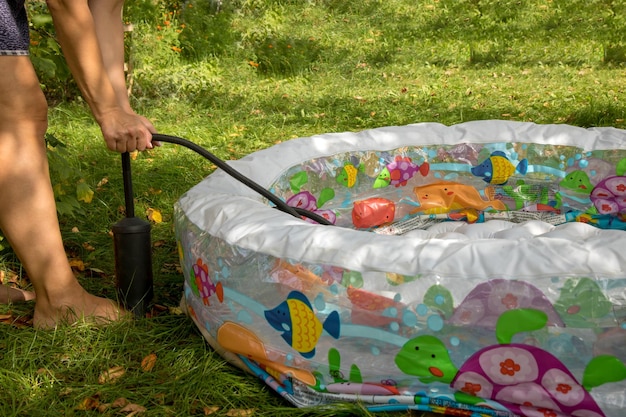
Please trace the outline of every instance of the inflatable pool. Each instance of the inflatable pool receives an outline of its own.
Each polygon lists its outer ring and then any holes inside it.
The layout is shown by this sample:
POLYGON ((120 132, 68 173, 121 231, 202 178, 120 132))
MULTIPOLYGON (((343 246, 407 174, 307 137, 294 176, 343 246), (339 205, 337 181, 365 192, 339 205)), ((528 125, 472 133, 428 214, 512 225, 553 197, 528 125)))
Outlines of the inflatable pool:
POLYGON ((537 416, 622 417, 626 401, 626 131, 610 128, 584 129, 570 126, 481 120, 452 126, 430 123, 293 139, 228 164, 293 206, 315 212, 334 225, 322 225, 277 211, 267 200, 219 169, 187 192, 175 205, 175 227, 185 279, 184 300, 191 317, 212 347, 231 362, 257 376, 297 407, 359 400, 372 411, 414 409, 470 416, 537 416))

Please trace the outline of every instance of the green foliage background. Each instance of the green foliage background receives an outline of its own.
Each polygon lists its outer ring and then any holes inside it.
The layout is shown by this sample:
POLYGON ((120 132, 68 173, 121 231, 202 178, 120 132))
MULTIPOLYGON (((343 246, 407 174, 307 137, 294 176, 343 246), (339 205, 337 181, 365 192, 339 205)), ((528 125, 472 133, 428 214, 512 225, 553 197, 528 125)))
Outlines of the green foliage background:
MULTIPOLYGON (((380 72, 379 83, 390 84, 404 77, 404 89, 387 96, 363 97, 369 103, 388 114, 401 105, 431 109, 430 118, 436 119, 445 111, 461 111, 460 120, 518 115, 519 119, 543 122, 564 122, 582 125, 623 125, 623 114, 615 90, 599 96, 571 84, 571 97, 555 91, 545 91, 545 97, 530 97, 531 108, 517 109, 519 103, 529 103, 528 91, 522 83, 506 102, 497 103, 501 111, 494 115, 482 114, 480 109, 488 105, 472 86, 440 100, 433 87, 442 77, 473 73, 479 77, 493 69, 493 77, 508 76, 511 69, 520 68, 517 79, 530 78, 538 71, 545 71, 547 78, 557 69, 565 79, 612 68, 622 68, 626 61, 626 6, 623 1, 597 0, 581 1, 559 0, 462 0, 398 1, 364 0, 358 3, 334 0, 139 0, 126 2, 124 18, 127 25, 126 44, 132 94, 137 106, 160 101, 183 100, 201 109, 219 108, 237 110, 243 99, 235 85, 259 82, 300 84, 298 88, 319 88, 319 93, 308 105, 272 98, 264 91, 245 99, 257 114, 280 113, 283 119, 269 122, 287 123, 296 109, 295 118, 328 116, 331 111, 347 113, 348 120, 335 126, 348 129, 375 126, 376 122, 364 112, 354 110, 343 86, 319 84, 321 74, 345 78, 347 83, 366 85, 373 72, 380 72), (589 111, 552 116, 549 106, 579 100, 587 101, 589 111), (459 110, 456 102, 469 98, 478 102, 473 107, 459 110), (318 111, 309 112, 303 107, 316 107, 318 111)), ((54 36, 54 29, 44 1, 27 2, 31 25, 31 55, 43 88, 51 104, 81 100, 54 36)), ((52 175, 60 214, 76 215, 81 212, 81 196, 92 191, 84 181, 81 163, 62 152, 68 138, 58 137, 48 141, 52 175)), ((416 121, 400 111, 385 123, 401 124, 416 121)))
MULTIPOLYGON (((127 0, 125 10, 128 80, 133 108, 153 121, 160 132, 189 138, 224 160, 235 159, 293 137, 421 122, 450 124, 479 119, 501 119, 542 123, 566 123, 583 127, 606 126, 625 128, 626 56, 626 0, 215 0, 127 0)), ((46 333, 0 325, 6 342, 0 355, 0 378, 5 388, 0 395, 1 415, 72 415, 97 413, 76 410, 85 398, 97 397, 104 403, 123 396, 148 408, 146 416, 204 415, 204 407, 220 406, 220 416, 234 409, 258 408, 256 415, 340 415, 339 408, 309 411, 293 409, 253 378, 236 371, 210 350, 188 318, 166 313, 158 317, 110 327, 103 331, 76 327, 46 333), (98 374, 114 365, 126 366, 127 376, 114 385, 98 385, 98 374), (155 373, 142 373, 137 363, 154 350, 160 358, 155 373)), ((111 226, 123 216, 123 193, 119 155, 106 150, 99 131, 68 73, 43 0, 27 1, 31 18, 32 58, 50 105, 50 127, 47 142, 60 222, 68 256, 85 262, 86 270, 76 272, 81 282, 90 292, 115 299, 111 226)), ((182 281, 172 227, 172 205, 186 190, 212 171, 213 165, 184 149, 168 145, 139 154, 132 163, 137 216, 146 217, 147 209, 158 209, 164 222, 152 225, 155 304, 173 308, 180 300, 182 281)), ((32 316, 32 304, 3 307, 2 314, 32 316)), ((0 272, 13 271, 24 277, 17 261, 6 262, 6 251, 0 257, 0 272)), ((349 409, 342 415, 368 415, 364 410, 349 409)), ((97 415, 118 415, 117 409, 97 415)))

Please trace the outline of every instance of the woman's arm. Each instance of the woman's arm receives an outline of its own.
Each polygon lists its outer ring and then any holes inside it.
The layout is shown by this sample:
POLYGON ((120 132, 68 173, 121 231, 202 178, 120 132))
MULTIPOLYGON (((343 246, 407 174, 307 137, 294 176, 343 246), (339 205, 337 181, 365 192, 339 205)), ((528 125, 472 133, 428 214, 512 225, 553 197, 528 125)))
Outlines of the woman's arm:
POLYGON ((119 105, 129 113, 133 112, 128 99, 126 80, 124 69, 124 31, 122 19, 122 13, 124 0, 88 0, 88 5, 94 20, 95 29, 102 55, 105 69, 111 81, 119 105))
MULTIPOLYGON (((151 135, 155 130, 151 123, 144 118, 129 111, 128 98, 120 98, 106 68, 100 43, 97 35, 95 22, 87 0, 47 0, 48 7, 53 18, 58 39, 71 71, 81 91, 102 131, 106 143, 109 149, 122 152, 152 148, 151 135)), ((115 46, 104 41, 104 50, 110 55, 115 46)), ((108 65, 115 65, 115 60, 119 60, 119 55, 112 54, 113 58, 108 65)), ((124 44, 117 42, 118 48, 124 44)), ((121 58, 123 66, 123 48, 121 58)))

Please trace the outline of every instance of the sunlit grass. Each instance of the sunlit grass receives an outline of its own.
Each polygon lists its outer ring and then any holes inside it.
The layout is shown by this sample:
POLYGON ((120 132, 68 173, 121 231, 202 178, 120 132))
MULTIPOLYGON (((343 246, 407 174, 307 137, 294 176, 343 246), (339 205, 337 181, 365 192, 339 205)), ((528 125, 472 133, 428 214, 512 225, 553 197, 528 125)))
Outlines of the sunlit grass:
MULTIPOLYGON (((242 0, 224 3, 219 15, 206 15, 215 12, 215 1, 186 1, 184 11, 163 15, 164 3, 137 3, 127 16, 135 25, 129 40, 132 57, 133 106, 152 120, 160 132, 181 136, 200 144, 224 160, 235 159, 293 137, 421 122, 458 123, 482 118, 623 128, 626 117, 623 101, 626 82, 626 5, 620 1, 580 0, 429 0, 346 1, 342 0, 242 0)), ((183 286, 172 228, 172 205, 188 189, 214 170, 213 164, 185 149, 165 143, 161 148, 139 154, 132 163, 137 215, 144 218, 148 209, 159 210, 164 222, 152 224, 155 302, 166 308, 158 317, 98 330, 79 327, 43 333, 1 324, 0 377, 0 415, 118 415, 120 409, 77 411, 88 397, 107 404, 122 396, 146 408, 145 416, 202 415, 217 406, 223 416, 230 410, 257 409, 255 415, 338 415, 340 408, 298 412, 255 379, 233 368, 211 351, 188 318, 167 312, 179 302, 183 286), (123 366, 127 373, 114 384, 98 384, 100 373, 115 366, 123 366), (158 358, 154 371, 142 372, 141 359, 154 352, 158 358)), ((85 261, 86 269, 76 273, 89 290, 115 299, 111 226, 124 216, 120 156, 105 150, 99 131, 81 102, 64 102, 50 110, 50 132, 69 147, 71 164, 96 193, 91 204, 82 203, 83 215, 60 217, 69 255, 85 261)), ((0 270, 24 275, 11 253, 3 252, 0 270)), ((32 314, 32 304, 2 307, 2 313, 25 318, 32 314)), ((344 415, 368 415, 352 407, 344 415)))

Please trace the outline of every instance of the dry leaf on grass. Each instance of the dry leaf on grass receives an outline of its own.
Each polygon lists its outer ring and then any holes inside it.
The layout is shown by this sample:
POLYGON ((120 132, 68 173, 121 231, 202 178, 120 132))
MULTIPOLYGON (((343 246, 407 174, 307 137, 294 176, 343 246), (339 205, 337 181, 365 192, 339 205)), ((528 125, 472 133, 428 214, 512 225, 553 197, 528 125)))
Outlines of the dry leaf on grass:
POLYGON ((84 411, 94 410, 97 409, 100 404, 99 400, 97 396, 93 396, 91 397, 87 397, 83 398, 79 404, 75 409, 77 410, 84 411))
POLYGON ((112 383, 116 381, 125 374, 125 369, 121 366, 115 366, 105 371, 99 376, 98 381, 101 384, 112 383))
POLYGON ((138 404, 135 404, 131 403, 129 404, 128 404, 120 410, 120 413, 129 413, 127 417, 142 413, 148 410, 145 407, 138 404))
POLYGON ((246 417, 254 415, 255 409, 232 409, 227 412, 226 415, 230 417, 246 417))
POLYGON ((152 208, 149 208, 146 210, 146 214, 149 220, 155 223, 162 223, 163 219, 162 220, 162 215, 160 211, 152 208))
POLYGON ((72 268, 81 272, 85 270, 85 265, 83 261, 79 259, 75 258, 69 260, 69 263, 72 268))
POLYGON ((121 397, 112 402, 111 405, 111 406, 115 408, 119 408, 124 407, 129 404, 129 402, 126 398, 122 397, 121 397))
POLYGON ((117 408, 121 408, 126 406, 130 403, 129 402, 126 398, 121 397, 111 402, 113 403, 103 403, 98 406, 98 411, 101 413, 105 413, 108 409, 112 408, 116 409, 117 408))
POLYGON ((142 359, 141 363, 141 367, 142 371, 146 372, 150 372, 154 367, 156 363, 157 357, 156 353, 151 353, 142 359))
POLYGON ((104 177, 98 182, 96 186, 99 188, 107 184, 109 181, 107 177, 104 177))
POLYGON ((85 250, 90 251, 95 251, 95 247, 94 247, 88 242, 84 242, 82 245, 85 250))
POLYGON ((29 327, 32 327, 32 316, 17 316, 10 314, 4 314, 0 315, 0 324, 5 324, 10 325, 16 328, 21 329, 29 327))
POLYGON ((205 406, 204 405, 203 410, 205 416, 214 414, 215 413, 218 411, 219 411, 220 407, 216 406, 205 406))

